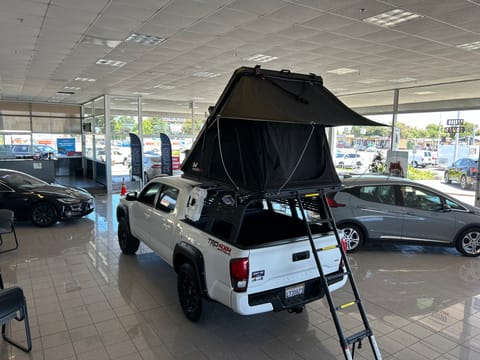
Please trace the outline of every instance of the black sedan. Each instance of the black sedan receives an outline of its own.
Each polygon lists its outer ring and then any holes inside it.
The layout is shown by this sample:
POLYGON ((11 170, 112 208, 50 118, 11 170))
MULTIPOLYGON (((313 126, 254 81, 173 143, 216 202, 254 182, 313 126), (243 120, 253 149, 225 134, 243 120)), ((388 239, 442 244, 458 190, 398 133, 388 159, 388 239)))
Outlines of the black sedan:
POLYGON ((462 189, 466 189, 472 187, 476 184, 477 171, 478 165, 478 160, 469 158, 460 158, 447 168, 444 173, 444 177, 445 183, 450 183, 454 181, 459 183, 462 189))
POLYGON ((50 184, 28 174, 14 170, 4 169, 0 169, 0 208, 13 210, 15 215, 15 220, 31 220, 35 225, 43 227, 51 226, 57 222, 84 216, 94 211, 94 199, 92 195, 84 189, 69 187, 57 184, 50 184))

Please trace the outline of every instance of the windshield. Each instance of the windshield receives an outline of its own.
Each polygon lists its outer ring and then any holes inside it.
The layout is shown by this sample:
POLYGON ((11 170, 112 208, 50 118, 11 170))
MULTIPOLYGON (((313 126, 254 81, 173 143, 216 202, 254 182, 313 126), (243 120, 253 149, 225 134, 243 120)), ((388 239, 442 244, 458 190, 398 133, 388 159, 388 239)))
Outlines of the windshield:
POLYGON ((8 184, 13 187, 24 190, 32 189, 38 187, 47 185, 49 184, 39 179, 29 175, 20 173, 12 172, 0 172, 0 178, 8 184))

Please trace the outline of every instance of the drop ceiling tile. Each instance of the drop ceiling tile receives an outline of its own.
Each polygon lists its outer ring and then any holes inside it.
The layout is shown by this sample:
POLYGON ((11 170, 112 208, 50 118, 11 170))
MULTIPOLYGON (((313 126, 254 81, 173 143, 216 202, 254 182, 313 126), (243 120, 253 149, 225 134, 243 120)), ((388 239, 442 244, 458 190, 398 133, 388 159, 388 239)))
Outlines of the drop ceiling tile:
POLYGON ((237 27, 250 22, 258 18, 258 15, 251 13, 227 8, 223 8, 215 13, 215 14, 208 17, 203 20, 205 20, 212 23, 217 24, 228 26, 237 27))
POLYGON ((278 10, 282 8, 286 5, 284 1, 280 0, 264 0, 260 1, 256 0, 236 0, 227 7, 237 10, 245 11, 261 15, 269 14, 278 10))
POLYGON ((322 11, 292 4, 289 4, 268 15, 269 18, 280 21, 284 21, 295 24, 300 24, 315 18, 323 13, 322 11))
POLYGON ((355 23, 355 21, 339 16, 331 14, 323 14, 311 20, 302 23, 303 26, 323 31, 335 31, 335 30, 355 23))
POLYGON ((180 0, 174 0, 176 1, 171 1, 164 7, 165 11, 169 14, 185 17, 189 17, 194 19, 198 19, 203 18, 217 11, 221 7, 218 3, 211 1, 202 1, 180 0))

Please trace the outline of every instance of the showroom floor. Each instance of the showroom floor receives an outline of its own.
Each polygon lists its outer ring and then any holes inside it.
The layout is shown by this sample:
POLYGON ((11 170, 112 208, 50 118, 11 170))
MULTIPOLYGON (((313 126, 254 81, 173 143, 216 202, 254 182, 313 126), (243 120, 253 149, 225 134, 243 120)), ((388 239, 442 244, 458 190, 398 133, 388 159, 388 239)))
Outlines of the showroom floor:
MULTIPOLYGON (((272 313, 246 317, 235 314, 217 303, 209 303, 205 314, 199 323, 192 323, 185 319, 177 302, 175 273, 164 262, 142 245, 137 256, 124 256, 120 254, 116 238, 115 206, 120 196, 96 195, 96 211, 85 218, 49 228, 38 228, 26 223, 15 224, 21 245, 18 250, 0 255, 0 269, 6 286, 20 285, 26 293, 33 340, 33 350, 29 356, 0 340, 0 359, 42 359, 47 360, 70 359, 92 360, 115 359, 250 359, 344 359, 325 299, 309 304, 302 314, 272 313)), ((460 256, 454 249, 416 247, 374 246, 351 255, 350 262, 382 355, 384 359, 480 359, 480 260, 460 256)), ((346 336, 359 330, 358 315, 347 309, 340 314, 346 336)), ((355 351, 355 359, 373 359, 368 342, 364 341, 362 348, 355 351)), ((15 322, 6 329, 14 338, 23 340, 22 324, 15 322)), ((336 295, 346 299, 349 294, 342 290, 336 295)))

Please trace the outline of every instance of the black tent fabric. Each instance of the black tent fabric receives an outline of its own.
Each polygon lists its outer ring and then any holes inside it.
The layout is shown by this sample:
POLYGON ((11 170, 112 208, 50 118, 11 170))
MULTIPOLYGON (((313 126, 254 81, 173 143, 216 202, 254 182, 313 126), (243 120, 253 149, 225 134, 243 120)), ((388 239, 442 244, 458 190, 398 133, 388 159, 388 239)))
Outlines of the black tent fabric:
POLYGON ((279 71, 243 67, 235 71, 197 138, 182 165, 183 177, 202 181, 208 181, 235 186, 238 190, 265 193, 341 186, 331 156, 328 142, 325 132, 325 127, 345 125, 359 125, 370 126, 381 125, 356 113, 345 105, 324 87, 321 77, 311 74, 305 75, 279 71))

